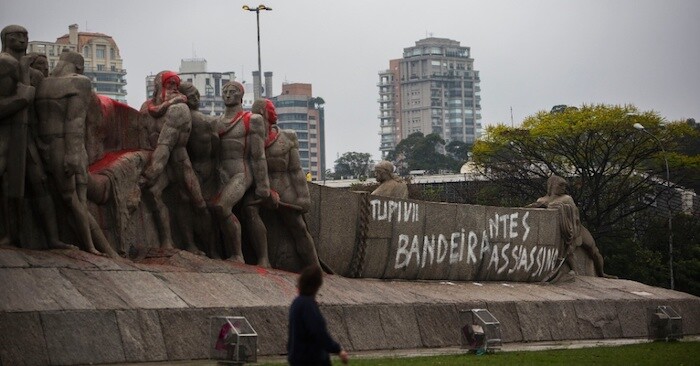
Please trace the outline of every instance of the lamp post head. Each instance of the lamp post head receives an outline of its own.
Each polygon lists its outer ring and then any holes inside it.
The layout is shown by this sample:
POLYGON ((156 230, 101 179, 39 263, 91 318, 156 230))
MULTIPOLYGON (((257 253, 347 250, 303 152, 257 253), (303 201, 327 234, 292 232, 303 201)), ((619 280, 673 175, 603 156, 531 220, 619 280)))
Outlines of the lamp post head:
POLYGON ((271 11, 272 9, 272 8, 262 4, 261 4, 254 8, 252 8, 247 5, 243 5, 242 8, 243 10, 250 11, 258 12, 262 10, 266 10, 271 11))
POLYGON ((633 126, 635 129, 640 130, 645 130, 645 127, 639 123, 634 123, 633 126))

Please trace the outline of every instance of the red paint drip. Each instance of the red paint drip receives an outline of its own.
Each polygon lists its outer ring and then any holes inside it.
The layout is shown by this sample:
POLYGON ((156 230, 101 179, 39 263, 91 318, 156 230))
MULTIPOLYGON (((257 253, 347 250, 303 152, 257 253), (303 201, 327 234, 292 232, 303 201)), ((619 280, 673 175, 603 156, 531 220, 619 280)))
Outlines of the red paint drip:
POLYGON ((265 146, 266 148, 270 146, 276 141, 279 136, 278 130, 277 129, 273 129, 271 125, 269 130, 267 138, 265 142, 265 146))
POLYGON ((112 165, 115 161, 119 160, 123 156, 131 152, 138 151, 135 149, 124 150, 111 152, 106 153, 104 157, 90 165, 88 169, 89 173, 94 173, 98 172, 107 167, 112 165))
POLYGON ((114 104, 117 102, 106 96, 97 94, 97 96, 100 102, 100 105, 103 117, 105 117, 105 118, 110 116, 114 110, 114 104))

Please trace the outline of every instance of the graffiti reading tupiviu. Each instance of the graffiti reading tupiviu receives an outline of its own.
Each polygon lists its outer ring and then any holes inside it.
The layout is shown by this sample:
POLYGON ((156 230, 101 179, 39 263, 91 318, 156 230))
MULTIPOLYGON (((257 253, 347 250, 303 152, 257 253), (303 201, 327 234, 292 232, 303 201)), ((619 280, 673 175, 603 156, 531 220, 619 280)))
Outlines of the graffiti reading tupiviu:
MULTIPOLYGON (((524 243, 530 233, 529 212, 496 213, 488 218, 483 230, 476 230, 464 227, 450 233, 428 233, 428 227, 424 235, 416 235, 399 234, 396 248, 394 269, 415 267, 423 268, 432 266, 455 265, 477 266, 482 268, 485 262, 487 272, 492 270, 498 275, 527 273, 530 277, 537 278, 547 274, 556 268, 560 249, 553 246, 526 245, 512 243, 515 241, 524 243)), ((370 201, 373 221, 390 221, 410 223, 420 221, 420 204, 411 202, 374 199, 370 201)))

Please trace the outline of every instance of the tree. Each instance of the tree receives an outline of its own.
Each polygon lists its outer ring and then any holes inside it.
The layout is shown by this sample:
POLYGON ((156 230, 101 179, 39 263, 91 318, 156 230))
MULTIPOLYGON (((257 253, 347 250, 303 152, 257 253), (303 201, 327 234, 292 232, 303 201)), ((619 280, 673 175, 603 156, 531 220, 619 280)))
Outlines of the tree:
POLYGON ((367 178, 370 172, 370 168, 373 162, 369 153, 347 152, 335 161, 334 176, 337 180, 343 177, 355 177, 359 179, 367 178))
POLYGON ((315 109, 319 110, 324 108, 325 100, 321 97, 310 97, 308 101, 308 108, 311 109, 315 109))
MULTIPOLYGON (((493 181, 497 181, 504 191, 525 203, 545 194, 544 182, 553 173, 568 179, 570 183, 569 192, 578 206, 584 223, 595 237, 628 235, 617 224, 627 224, 632 215, 645 209, 663 192, 664 185, 659 183, 663 171, 662 154, 655 140, 646 134, 637 131, 632 127, 632 123, 640 123, 660 140, 667 150, 676 151, 678 137, 688 132, 689 126, 684 123, 663 124, 663 119, 653 112, 640 113, 632 106, 585 105, 580 108, 559 108, 552 113, 541 112, 526 119, 521 128, 512 128, 502 125, 487 128, 486 138, 476 143, 473 150, 474 160, 483 174, 493 181)), ((681 154, 675 153, 676 161, 681 162, 681 154)))
POLYGON ((458 161, 463 164, 469 160, 469 156, 471 152, 472 146, 462 141, 454 140, 447 144, 445 148, 446 152, 454 159, 458 161))
POLYGON ((438 134, 430 134, 425 136, 420 132, 415 132, 399 142, 394 150, 390 151, 386 158, 395 163, 400 174, 405 175, 411 170, 427 170, 435 172, 442 169, 451 170, 459 170, 461 163, 454 159, 445 155, 439 151, 444 149, 445 142, 438 134))

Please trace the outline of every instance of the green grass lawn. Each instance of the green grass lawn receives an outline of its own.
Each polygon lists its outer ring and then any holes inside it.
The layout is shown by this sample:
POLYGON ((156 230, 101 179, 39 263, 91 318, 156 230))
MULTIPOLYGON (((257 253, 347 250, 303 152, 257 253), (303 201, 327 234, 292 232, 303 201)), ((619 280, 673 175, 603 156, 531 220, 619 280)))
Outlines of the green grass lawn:
MULTIPOLYGON (((621 346, 587 348, 563 350, 500 352, 478 356, 473 354, 434 356, 403 358, 379 358, 375 359, 353 358, 351 353, 350 365, 396 366, 435 365, 453 366, 464 365, 610 365, 700 365, 700 342, 656 342, 621 346)), ((333 365, 342 365, 337 357, 333 357, 333 365)), ((276 363, 267 365, 284 365, 284 363, 276 363)))

